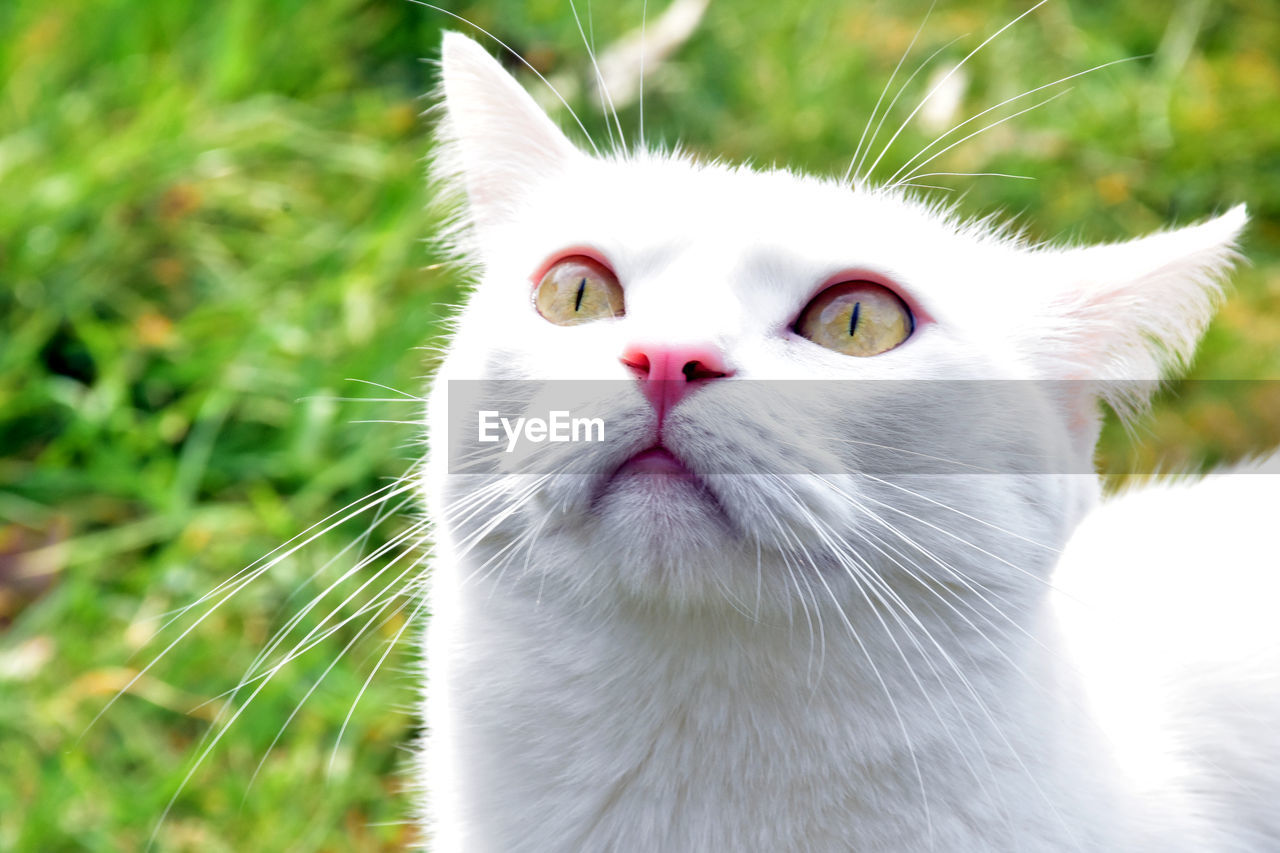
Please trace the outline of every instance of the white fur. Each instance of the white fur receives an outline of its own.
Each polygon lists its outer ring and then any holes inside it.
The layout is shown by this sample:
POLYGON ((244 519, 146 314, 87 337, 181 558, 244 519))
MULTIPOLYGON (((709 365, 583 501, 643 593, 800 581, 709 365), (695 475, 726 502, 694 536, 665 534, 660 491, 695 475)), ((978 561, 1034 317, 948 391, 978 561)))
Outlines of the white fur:
MULTIPOLYGON (((1167 519, 1233 568, 1212 606, 1213 620, 1248 616, 1267 626, 1262 586, 1276 584, 1272 551, 1256 549, 1266 523, 1240 526, 1227 541, 1181 522, 1268 500, 1264 475, 1177 489, 1178 510, 1128 497, 1094 515, 1068 547, 1072 530, 1099 493, 1088 467, 1097 431, 1097 399, 1083 386, 1023 382, 1009 407, 955 393, 955 382, 903 399, 890 383, 841 383, 849 390, 817 397, 792 381, 763 401, 732 379, 713 383, 684 399, 668 418, 664 438, 702 477, 724 513, 708 513, 706 496, 678 483, 604 487, 598 474, 650 442, 652 413, 618 356, 629 342, 713 343, 740 379, 1149 380, 1188 357, 1209 316, 1245 213, 1239 208, 1214 221, 1120 245, 1063 249, 1036 245, 893 192, 644 152, 593 159, 575 150, 490 57, 462 36, 445 37, 445 142, 438 173, 468 197, 458 239, 480 276, 430 395, 427 494, 437 533, 427 648, 427 747, 422 762, 434 851, 1108 850, 1143 851, 1266 850, 1280 845, 1270 804, 1280 797, 1280 760, 1267 725, 1279 711, 1274 629, 1211 648, 1271 655, 1215 670, 1224 657, 1171 658, 1157 631, 1212 624, 1197 595, 1220 579, 1169 535, 1167 519), (449 471, 448 382, 480 378, 617 380, 623 391, 595 401, 622 430, 622 444, 550 454, 524 474, 449 471), (922 319, 904 346, 865 360, 829 352, 790 332, 792 321, 825 280, 851 270, 892 280, 922 319), (608 257, 626 291, 626 317, 575 326, 551 325, 532 308, 530 275, 552 255, 585 246, 608 257), (866 465, 987 447, 1010 455, 1000 474, 869 475, 866 465), (1097 692, 1108 681, 1160 706, 1157 732, 1142 745, 1127 739, 1124 701, 1097 692), (1154 643, 1164 669, 1214 692, 1168 692, 1140 654, 1154 643), (1054 568, 1066 547, 1062 571, 1089 603, 1057 595, 1054 568), (1123 615, 1090 635, 1097 613, 1123 615), (1189 597, 1159 585, 1176 575, 1189 597), (1113 574, 1129 598, 1109 598, 1113 574)), ((1150 383, 1107 384, 1112 404, 1136 408, 1150 383)))

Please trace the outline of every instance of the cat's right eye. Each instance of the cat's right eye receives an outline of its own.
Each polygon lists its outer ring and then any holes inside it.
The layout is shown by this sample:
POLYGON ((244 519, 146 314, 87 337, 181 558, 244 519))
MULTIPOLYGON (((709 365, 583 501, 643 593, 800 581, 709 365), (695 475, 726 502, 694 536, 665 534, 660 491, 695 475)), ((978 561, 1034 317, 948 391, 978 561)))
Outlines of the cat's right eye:
POLYGON ((534 296, 534 303, 539 313, 550 322, 560 325, 573 325, 600 319, 622 316, 624 312, 623 290, 614 273, 598 261, 582 255, 576 255, 559 260, 549 268, 538 283, 534 296))

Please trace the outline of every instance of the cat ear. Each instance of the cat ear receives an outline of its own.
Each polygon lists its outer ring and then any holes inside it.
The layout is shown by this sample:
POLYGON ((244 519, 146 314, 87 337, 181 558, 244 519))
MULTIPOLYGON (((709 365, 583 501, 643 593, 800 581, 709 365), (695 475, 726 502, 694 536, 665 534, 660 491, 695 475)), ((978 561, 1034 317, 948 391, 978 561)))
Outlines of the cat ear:
POLYGON ((553 175, 582 155, 499 63, 473 41, 459 33, 444 33, 442 53, 442 83, 445 118, 441 150, 437 153, 436 172, 447 183, 465 189, 471 221, 480 229, 503 222, 517 202, 545 178, 553 175))
POLYGON ((1122 243, 1037 253, 1035 261, 1050 284, 1048 301, 1042 302, 1039 321, 1026 326, 1032 337, 1024 340, 1042 374, 1051 379, 1090 380, 1091 396, 1101 397, 1124 418, 1142 411, 1159 379, 1188 363, 1221 297, 1221 281, 1237 259, 1236 242, 1248 218, 1241 204, 1215 219, 1122 243))

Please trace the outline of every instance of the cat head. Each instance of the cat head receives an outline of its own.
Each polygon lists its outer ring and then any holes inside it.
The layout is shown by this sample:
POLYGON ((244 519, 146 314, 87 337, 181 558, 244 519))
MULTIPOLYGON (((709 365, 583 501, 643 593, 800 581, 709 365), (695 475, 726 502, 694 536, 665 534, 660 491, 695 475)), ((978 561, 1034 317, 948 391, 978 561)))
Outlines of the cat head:
POLYGON ((1127 415, 1141 408, 1154 380, 1187 361, 1211 315, 1246 217, 1242 206, 1208 222, 1119 244, 1064 248, 1031 244, 989 221, 970 221, 901 190, 697 161, 685 154, 649 151, 588 153, 575 146, 483 48, 452 33, 444 40, 441 138, 436 186, 461 198, 452 239, 478 278, 438 377, 430 417, 436 505, 455 541, 476 548, 488 567, 512 565, 506 584, 526 575, 595 597, 603 590, 666 600, 794 599, 806 573, 820 574, 838 599, 849 576, 870 571, 883 578, 960 571, 987 587, 1035 593, 1023 575, 1042 577, 1097 486, 1089 471, 1104 400, 1127 415), (549 387, 608 423, 610 442, 546 445, 515 474, 501 452, 461 466, 440 449, 468 427, 445 388, 469 380, 504 380, 510 416, 547 412, 549 387))

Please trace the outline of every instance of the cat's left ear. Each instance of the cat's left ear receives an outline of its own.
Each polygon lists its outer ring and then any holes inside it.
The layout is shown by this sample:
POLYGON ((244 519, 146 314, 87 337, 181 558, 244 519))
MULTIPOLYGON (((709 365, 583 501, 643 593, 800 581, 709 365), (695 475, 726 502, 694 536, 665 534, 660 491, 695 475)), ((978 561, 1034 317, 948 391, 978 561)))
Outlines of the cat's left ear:
POLYGON ((1127 242, 1061 250, 1037 250, 1032 260, 1038 277, 1036 318, 1026 325, 1021 348, 1030 355, 1040 375, 1050 379, 1090 380, 1093 396, 1101 397, 1124 417, 1142 409, 1158 380, 1188 364, 1221 296, 1221 281, 1239 257, 1235 246, 1248 217, 1241 204, 1221 216, 1187 227, 1158 233, 1127 242))
POLYGON ((475 42, 459 33, 444 33, 442 52, 442 86, 445 117, 441 147, 436 156, 436 175, 465 189, 471 221, 480 229, 501 223, 527 194, 582 155, 502 66, 475 42))

